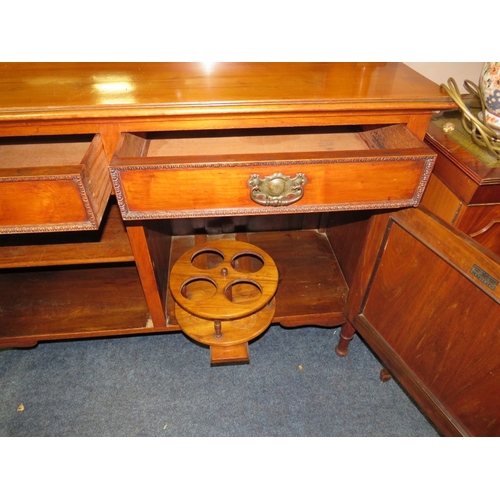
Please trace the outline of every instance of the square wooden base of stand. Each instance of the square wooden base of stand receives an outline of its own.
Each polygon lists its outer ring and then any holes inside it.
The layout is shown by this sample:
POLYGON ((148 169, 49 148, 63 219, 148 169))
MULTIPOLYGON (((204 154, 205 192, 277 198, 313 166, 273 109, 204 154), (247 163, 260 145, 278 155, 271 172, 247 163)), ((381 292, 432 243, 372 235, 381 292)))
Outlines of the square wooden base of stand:
POLYGON ((236 363, 249 362, 249 349, 248 342, 244 343, 230 346, 216 346, 214 345, 210 346, 210 360, 211 364, 236 363))

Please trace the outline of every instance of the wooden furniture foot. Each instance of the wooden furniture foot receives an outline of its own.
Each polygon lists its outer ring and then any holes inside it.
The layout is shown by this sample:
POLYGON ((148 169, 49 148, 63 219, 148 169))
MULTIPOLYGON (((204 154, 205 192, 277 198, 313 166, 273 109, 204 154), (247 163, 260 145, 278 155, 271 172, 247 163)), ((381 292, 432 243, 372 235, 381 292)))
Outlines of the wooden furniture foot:
POLYGON ((248 342, 240 344, 227 346, 211 345, 210 348, 210 364, 244 363, 248 363, 250 359, 249 356, 249 349, 248 342))
POLYGON ((348 353, 348 347, 350 342, 355 334, 355 330, 349 322, 346 322, 341 329, 339 342, 335 350, 336 354, 341 357, 345 357, 348 353))
POLYGON ((384 367, 384 368, 381 369, 380 374, 380 381, 382 382, 386 382, 392 379, 392 375, 388 369, 384 367))

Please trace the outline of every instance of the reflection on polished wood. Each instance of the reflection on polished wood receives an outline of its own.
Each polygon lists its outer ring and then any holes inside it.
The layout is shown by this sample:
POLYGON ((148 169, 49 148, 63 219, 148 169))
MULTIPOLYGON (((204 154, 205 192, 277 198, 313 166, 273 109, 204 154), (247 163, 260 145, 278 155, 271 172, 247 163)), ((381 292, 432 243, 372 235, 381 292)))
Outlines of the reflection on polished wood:
POLYGON ((186 117, 209 118, 222 114, 235 113, 244 121, 244 114, 260 113, 260 123, 265 115, 279 113, 290 117, 297 113, 335 112, 349 116, 353 111, 402 112, 425 110, 450 109, 450 100, 440 88, 400 63, 146 63, 0 63, 0 121, 19 122, 26 119, 48 121, 76 119, 96 125, 103 119, 186 117))

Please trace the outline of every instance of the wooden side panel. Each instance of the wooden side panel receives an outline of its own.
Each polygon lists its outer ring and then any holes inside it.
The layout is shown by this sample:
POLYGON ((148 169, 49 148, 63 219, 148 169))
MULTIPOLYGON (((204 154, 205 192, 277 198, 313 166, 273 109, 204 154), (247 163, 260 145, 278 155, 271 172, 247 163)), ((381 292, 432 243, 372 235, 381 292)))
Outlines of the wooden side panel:
POLYGON ((96 135, 93 140, 83 159, 84 168, 82 178, 89 204, 96 220, 97 228, 101 222, 103 215, 109 200, 112 188, 108 167, 108 163, 102 139, 100 135, 96 135))
POLYGON ((348 321, 353 322, 359 312, 363 298, 368 288, 369 281, 378 257, 386 230, 389 217, 389 213, 382 213, 374 215, 368 220, 364 229, 366 236, 361 247, 359 257, 355 259, 350 255, 351 267, 348 275, 349 293, 345 307, 346 317, 348 321))
POLYGON ((422 198, 421 205, 440 217, 447 222, 453 224, 456 220, 459 214, 460 210, 464 207, 464 203, 435 175, 431 175, 426 189, 422 198))
POLYGON ((171 242, 171 237, 168 221, 149 221, 144 228, 149 253, 153 267, 154 276, 157 284, 157 288, 161 302, 163 312, 166 308, 167 294, 170 264, 171 242))
POLYGON ((126 227, 137 268, 148 306, 153 326, 158 327, 165 327, 167 324, 165 309, 165 296, 162 290, 162 280, 157 280, 157 274, 155 271, 156 264, 153 255, 149 252, 148 237, 148 230, 142 225, 137 225, 129 224, 126 227))
POLYGON ((432 174, 422 200, 421 205, 447 222, 452 224, 482 245, 500 256, 500 205, 489 204, 469 206, 465 204, 436 176, 432 174))
POLYGON ((442 154, 439 154, 434 166, 433 173, 464 203, 471 203, 478 188, 478 182, 480 179, 474 179, 460 168, 458 166, 455 162, 442 154))
POLYGON ((428 113, 422 113, 418 114, 412 114, 407 124, 408 129, 412 131, 416 136, 423 140, 431 120, 432 114, 428 113))
POLYGON ((327 226, 325 230, 345 278, 349 288, 352 285, 361 252, 365 242, 368 224, 371 212, 365 211, 356 211, 354 212, 336 212, 328 214, 327 226))

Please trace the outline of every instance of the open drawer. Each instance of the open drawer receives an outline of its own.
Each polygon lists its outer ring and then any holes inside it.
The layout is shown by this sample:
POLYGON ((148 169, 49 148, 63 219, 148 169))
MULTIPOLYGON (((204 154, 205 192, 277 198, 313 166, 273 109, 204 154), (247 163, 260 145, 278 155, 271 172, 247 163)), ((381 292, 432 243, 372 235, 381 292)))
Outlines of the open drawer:
POLYGON ((86 136, 11 138, 0 138, 0 233, 90 230, 98 228, 107 204, 111 191, 107 161, 100 136, 86 136))
POLYGON ((146 135, 124 133, 110 166, 112 180, 123 219, 174 218, 281 213, 393 208, 418 205, 435 161, 435 153, 402 125, 388 125, 363 130, 358 127, 338 127, 236 130, 154 133, 146 135))

